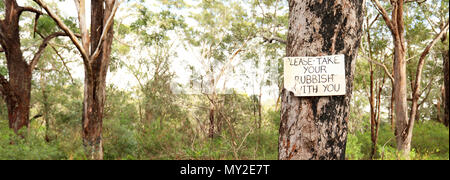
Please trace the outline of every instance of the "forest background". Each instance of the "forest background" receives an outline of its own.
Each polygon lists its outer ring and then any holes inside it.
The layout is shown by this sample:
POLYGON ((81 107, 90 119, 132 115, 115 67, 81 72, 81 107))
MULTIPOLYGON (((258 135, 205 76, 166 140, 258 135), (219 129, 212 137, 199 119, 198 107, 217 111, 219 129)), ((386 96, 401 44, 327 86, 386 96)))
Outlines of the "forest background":
MULTIPOLYGON (((283 68, 282 59, 285 55, 286 36, 288 28, 288 0, 168 0, 146 1, 131 0, 123 2, 119 7, 114 22, 114 37, 109 70, 106 82, 106 98, 103 117, 103 139, 104 159, 278 159, 278 131, 280 124, 280 92, 283 87, 283 68)), ((6 101, 0 101, 0 159, 88 159, 83 146, 81 121, 82 115, 84 83, 83 61, 68 37, 57 37, 48 42, 32 74, 30 113, 30 124, 17 133, 9 128, 6 101)), ((363 35, 356 65, 353 96, 351 100, 351 113, 348 122, 348 137, 346 149, 346 159, 399 159, 395 143, 392 101, 392 85, 389 77, 393 67, 393 43, 389 30, 372 1, 367 0, 365 4, 363 35)), ((445 109, 444 61, 448 61, 448 27, 445 33, 428 53, 423 68, 418 111, 413 133, 411 159, 449 159, 449 144, 448 113, 445 109)), ((448 23, 449 0, 425 0, 406 3, 404 8, 407 69, 408 79, 408 94, 410 94, 422 52, 448 23)), ((43 14, 37 21, 34 13, 25 12, 20 17, 21 48, 25 59, 31 59, 46 36, 59 31, 53 19, 43 14)), ((73 0, 45 0, 49 7, 54 10, 73 31, 77 33, 77 12, 73 0)), ((9 80, 5 54, 0 48, 0 74, 9 80)), ((31 0, 17 0, 19 5, 44 10, 31 0)), ((0 19, 5 18, 5 0, 0 0, 0 19)), ((389 3, 381 1, 388 8, 389 3)))

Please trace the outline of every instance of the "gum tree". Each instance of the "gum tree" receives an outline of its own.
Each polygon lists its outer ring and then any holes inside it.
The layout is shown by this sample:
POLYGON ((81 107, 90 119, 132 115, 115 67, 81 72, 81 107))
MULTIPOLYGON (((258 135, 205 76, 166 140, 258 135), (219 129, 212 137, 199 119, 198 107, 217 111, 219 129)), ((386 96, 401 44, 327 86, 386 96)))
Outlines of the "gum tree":
POLYGON ((283 160, 300 159, 345 159, 345 149, 347 137, 347 123, 349 116, 349 103, 352 95, 353 83, 353 77, 357 52, 362 33, 363 13, 363 0, 341 0, 331 1, 301 0, 289 0, 289 28, 287 40, 286 56, 290 57, 301 56, 313 56, 345 54, 345 66, 347 86, 346 89, 346 95, 342 96, 318 97, 295 97, 293 93, 283 89, 282 93, 280 134, 279 137, 279 159, 283 160))
POLYGON ((4 11, 4 18, 0 20, 0 53, 5 53, 9 81, 4 75, 0 74, 0 93, 7 105, 8 112, 9 126, 15 133, 19 133, 19 130, 24 127, 28 127, 29 123, 31 91, 32 74, 35 69, 37 64, 49 43, 53 39, 60 36, 66 36, 67 34, 63 32, 45 32, 40 33, 36 27, 40 16, 44 14, 41 11, 30 6, 19 6, 16 0, 1 0, 0 5, 4 11), (21 17, 26 11, 35 14, 34 25, 34 35, 39 34, 42 39, 41 43, 30 60, 25 59, 23 54, 21 41, 24 37, 20 36, 21 28, 20 23, 21 17), (43 34, 49 34, 44 37, 43 34))
POLYGON ((427 59, 427 56, 432 48, 433 48, 440 38, 446 34, 449 27, 448 18, 446 22, 436 34, 430 43, 429 42, 421 53, 416 68, 415 79, 411 81, 411 87, 412 91, 411 96, 411 109, 408 113, 408 101, 407 82, 408 78, 407 73, 407 67, 408 61, 406 58, 408 54, 408 48, 409 48, 405 34, 405 26, 404 9, 407 8, 406 3, 418 3, 419 5, 426 1, 406 0, 390 1, 391 13, 390 17, 386 8, 377 0, 372 0, 373 3, 382 17, 392 36, 392 40, 394 48, 393 53, 393 74, 392 74, 394 81, 393 89, 395 120, 395 133, 397 144, 397 149, 401 154, 402 157, 409 158, 409 154, 411 149, 411 144, 413 129, 417 116, 419 104, 419 98, 421 95, 421 80, 423 72, 423 68, 427 59))
POLYGON ((106 77, 110 63, 111 49, 114 34, 113 31, 114 17, 121 1, 119 0, 91 0, 91 12, 90 33, 89 31, 85 6, 85 0, 74 0, 77 8, 79 24, 79 29, 81 33, 81 43, 77 38, 73 32, 67 26, 56 13, 55 13, 41 0, 33 0, 43 8, 52 19, 57 23, 58 27, 68 34, 71 40, 81 54, 85 71, 85 77, 82 122, 82 130, 83 144, 85 148, 87 156, 92 159, 103 159, 103 145, 102 136, 103 114, 106 95, 106 77))

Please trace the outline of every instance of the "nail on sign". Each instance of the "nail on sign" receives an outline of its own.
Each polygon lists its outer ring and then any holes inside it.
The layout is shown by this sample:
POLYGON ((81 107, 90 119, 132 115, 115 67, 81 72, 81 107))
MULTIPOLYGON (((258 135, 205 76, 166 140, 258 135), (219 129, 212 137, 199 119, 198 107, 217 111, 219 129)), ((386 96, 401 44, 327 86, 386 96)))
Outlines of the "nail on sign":
POLYGON ((295 96, 331 96, 346 95, 345 63, 345 55, 333 55, 331 56, 309 57, 284 57, 284 88, 289 91, 293 92, 295 96))

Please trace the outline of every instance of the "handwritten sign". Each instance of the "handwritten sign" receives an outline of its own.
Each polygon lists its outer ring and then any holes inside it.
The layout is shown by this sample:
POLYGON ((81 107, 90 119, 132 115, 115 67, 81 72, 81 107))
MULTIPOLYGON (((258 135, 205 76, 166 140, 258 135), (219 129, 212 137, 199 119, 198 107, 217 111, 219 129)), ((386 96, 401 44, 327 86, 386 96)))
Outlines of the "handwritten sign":
POLYGON ((346 95, 345 62, 345 55, 333 55, 331 56, 309 57, 284 57, 284 88, 289 91, 293 92, 295 96, 331 96, 346 95))

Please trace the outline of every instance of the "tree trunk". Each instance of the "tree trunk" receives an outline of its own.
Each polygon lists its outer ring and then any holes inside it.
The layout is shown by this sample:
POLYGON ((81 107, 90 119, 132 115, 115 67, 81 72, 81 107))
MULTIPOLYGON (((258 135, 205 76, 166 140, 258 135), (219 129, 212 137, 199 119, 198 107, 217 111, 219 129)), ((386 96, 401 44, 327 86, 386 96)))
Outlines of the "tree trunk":
MULTIPOLYGON (((100 55, 96 59, 92 59, 92 63, 88 64, 92 67, 92 73, 90 74, 85 70, 85 84, 82 121, 83 135, 83 141, 88 157, 92 159, 103 159, 102 135, 103 113, 106 96, 106 77, 110 60, 111 48, 113 37, 113 29, 112 25, 106 35, 105 41, 101 47, 100 55)), ((106 1, 91 1, 91 49, 96 49, 99 43, 103 29, 108 17, 112 14, 113 4, 106 1)), ((92 51, 91 57, 94 52, 92 51)))
POLYGON ((15 133, 18 134, 20 129, 24 127, 28 127, 29 123, 29 115, 31 92, 31 73, 29 73, 28 64, 22 64, 22 62, 18 62, 17 64, 12 64, 13 68, 9 69, 8 67, 10 79, 9 82, 12 90, 6 98, 7 105, 8 109, 9 127, 14 130, 15 133))
MULTIPOLYGON (((370 90, 369 94, 370 114, 370 121, 371 139, 372 143, 371 156, 372 160, 375 157, 376 151, 377 135, 376 137, 377 132, 375 131, 379 130, 375 127, 377 127, 376 116, 376 111, 377 107, 375 105, 374 85, 374 72, 372 63, 370 63, 370 90)), ((369 49, 370 47, 370 35, 368 35, 368 39, 369 49)), ((370 53, 370 48, 369 51, 370 53)))
POLYGON ((49 117, 50 105, 48 101, 48 94, 46 90, 47 79, 46 78, 44 74, 45 73, 41 73, 40 82, 41 84, 42 100, 43 107, 42 112, 42 116, 44 120, 45 124, 45 140, 46 142, 50 142, 50 121, 49 117))
POLYGON ((0 92, 6 102, 8 111, 9 127, 17 134, 21 128, 25 126, 27 127, 29 123, 29 114, 31 91, 31 78, 32 74, 28 64, 24 59, 22 54, 20 41, 19 28, 19 23, 20 15, 22 10, 14 0, 5 0, 5 19, 0 21, 0 31, 1 33, 0 42, 6 57, 9 76, 9 82, 1 74, 0 77, 1 85, 0 92))
POLYGON ((441 118, 441 107, 442 103, 441 105, 442 98, 438 98, 437 103, 435 106, 436 106, 437 110, 437 112, 436 121, 440 123, 443 123, 443 120, 441 118))
POLYGON ((215 117, 214 104, 212 103, 210 104, 209 115, 209 125, 210 123, 208 135, 209 138, 213 138, 214 136, 214 128, 215 130, 214 123, 215 117))
POLYGON ((395 128, 395 124, 394 107, 395 107, 394 104, 395 99, 394 92, 395 92, 394 83, 391 83, 392 90, 391 93, 390 105, 389 114, 391 126, 391 130, 394 131, 394 135, 396 136, 395 128))
POLYGON ((395 132, 396 130, 397 149, 402 153, 404 157, 408 157, 410 151, 411 145, 412 133, 408 133, 409 121, 408 115, 407 92, 407 87, 406 64, 404 46, 403 42, 402 37, 394 37, 395 46, 394 51, 394 78, 395 82, 394 93, 395 119, 396 127, 395 132))
POLYGON ((259 119, 258 126, 259 132, 262 126, 263 117, 262 116, 262 91, 260 87, 259 101, 258 104, 258 113, 259 119))
POLYGON ((445 91, 444 102, 444 114, 443 118, 444 124, 445 126, 449 127, 449 120, 450 116, 449 112, 450 104, 450 83, 449 64, 449 53, 448 49, 446 50, 444 54, 444 87, 445 91))
POLYGON ((285 90, 282 91, 282 101, 279 143, 279 159, 285 160, 292 159, 345 159, 345 151, 347 135, 347 123, 349 116, 349 104, 352 93, 354 72, 357 52, 362 32, 363 12, 363 0, 338 0, 334 1, 298 0, 289 0, 289 24, 288 39, 286 53, 287 57, 304 56, 313 56, 341 54, 345 54, 346 83, 347 81, 346 95, 342 96, 318 97, 295 97, 293 93, 285 90))
POLYGON ((394 44, 394 57, 393 74, 394 78, 393 93, 393 101, 395 117, 395 133, 397 144, 397 149, 404 157, 408 159, 411 145, 412 131, 414 125, 414 121, 410 121, 408 117, 407 96, 407 80, 405 52, 406 48, 405 44, 404 29, 403 12, 404 0, 391 1, 392 15, 392 19, 388 16, 387 12, 377 0, 372 0, 377 7, 377 9, 382 16, 392 35, 394 44))

